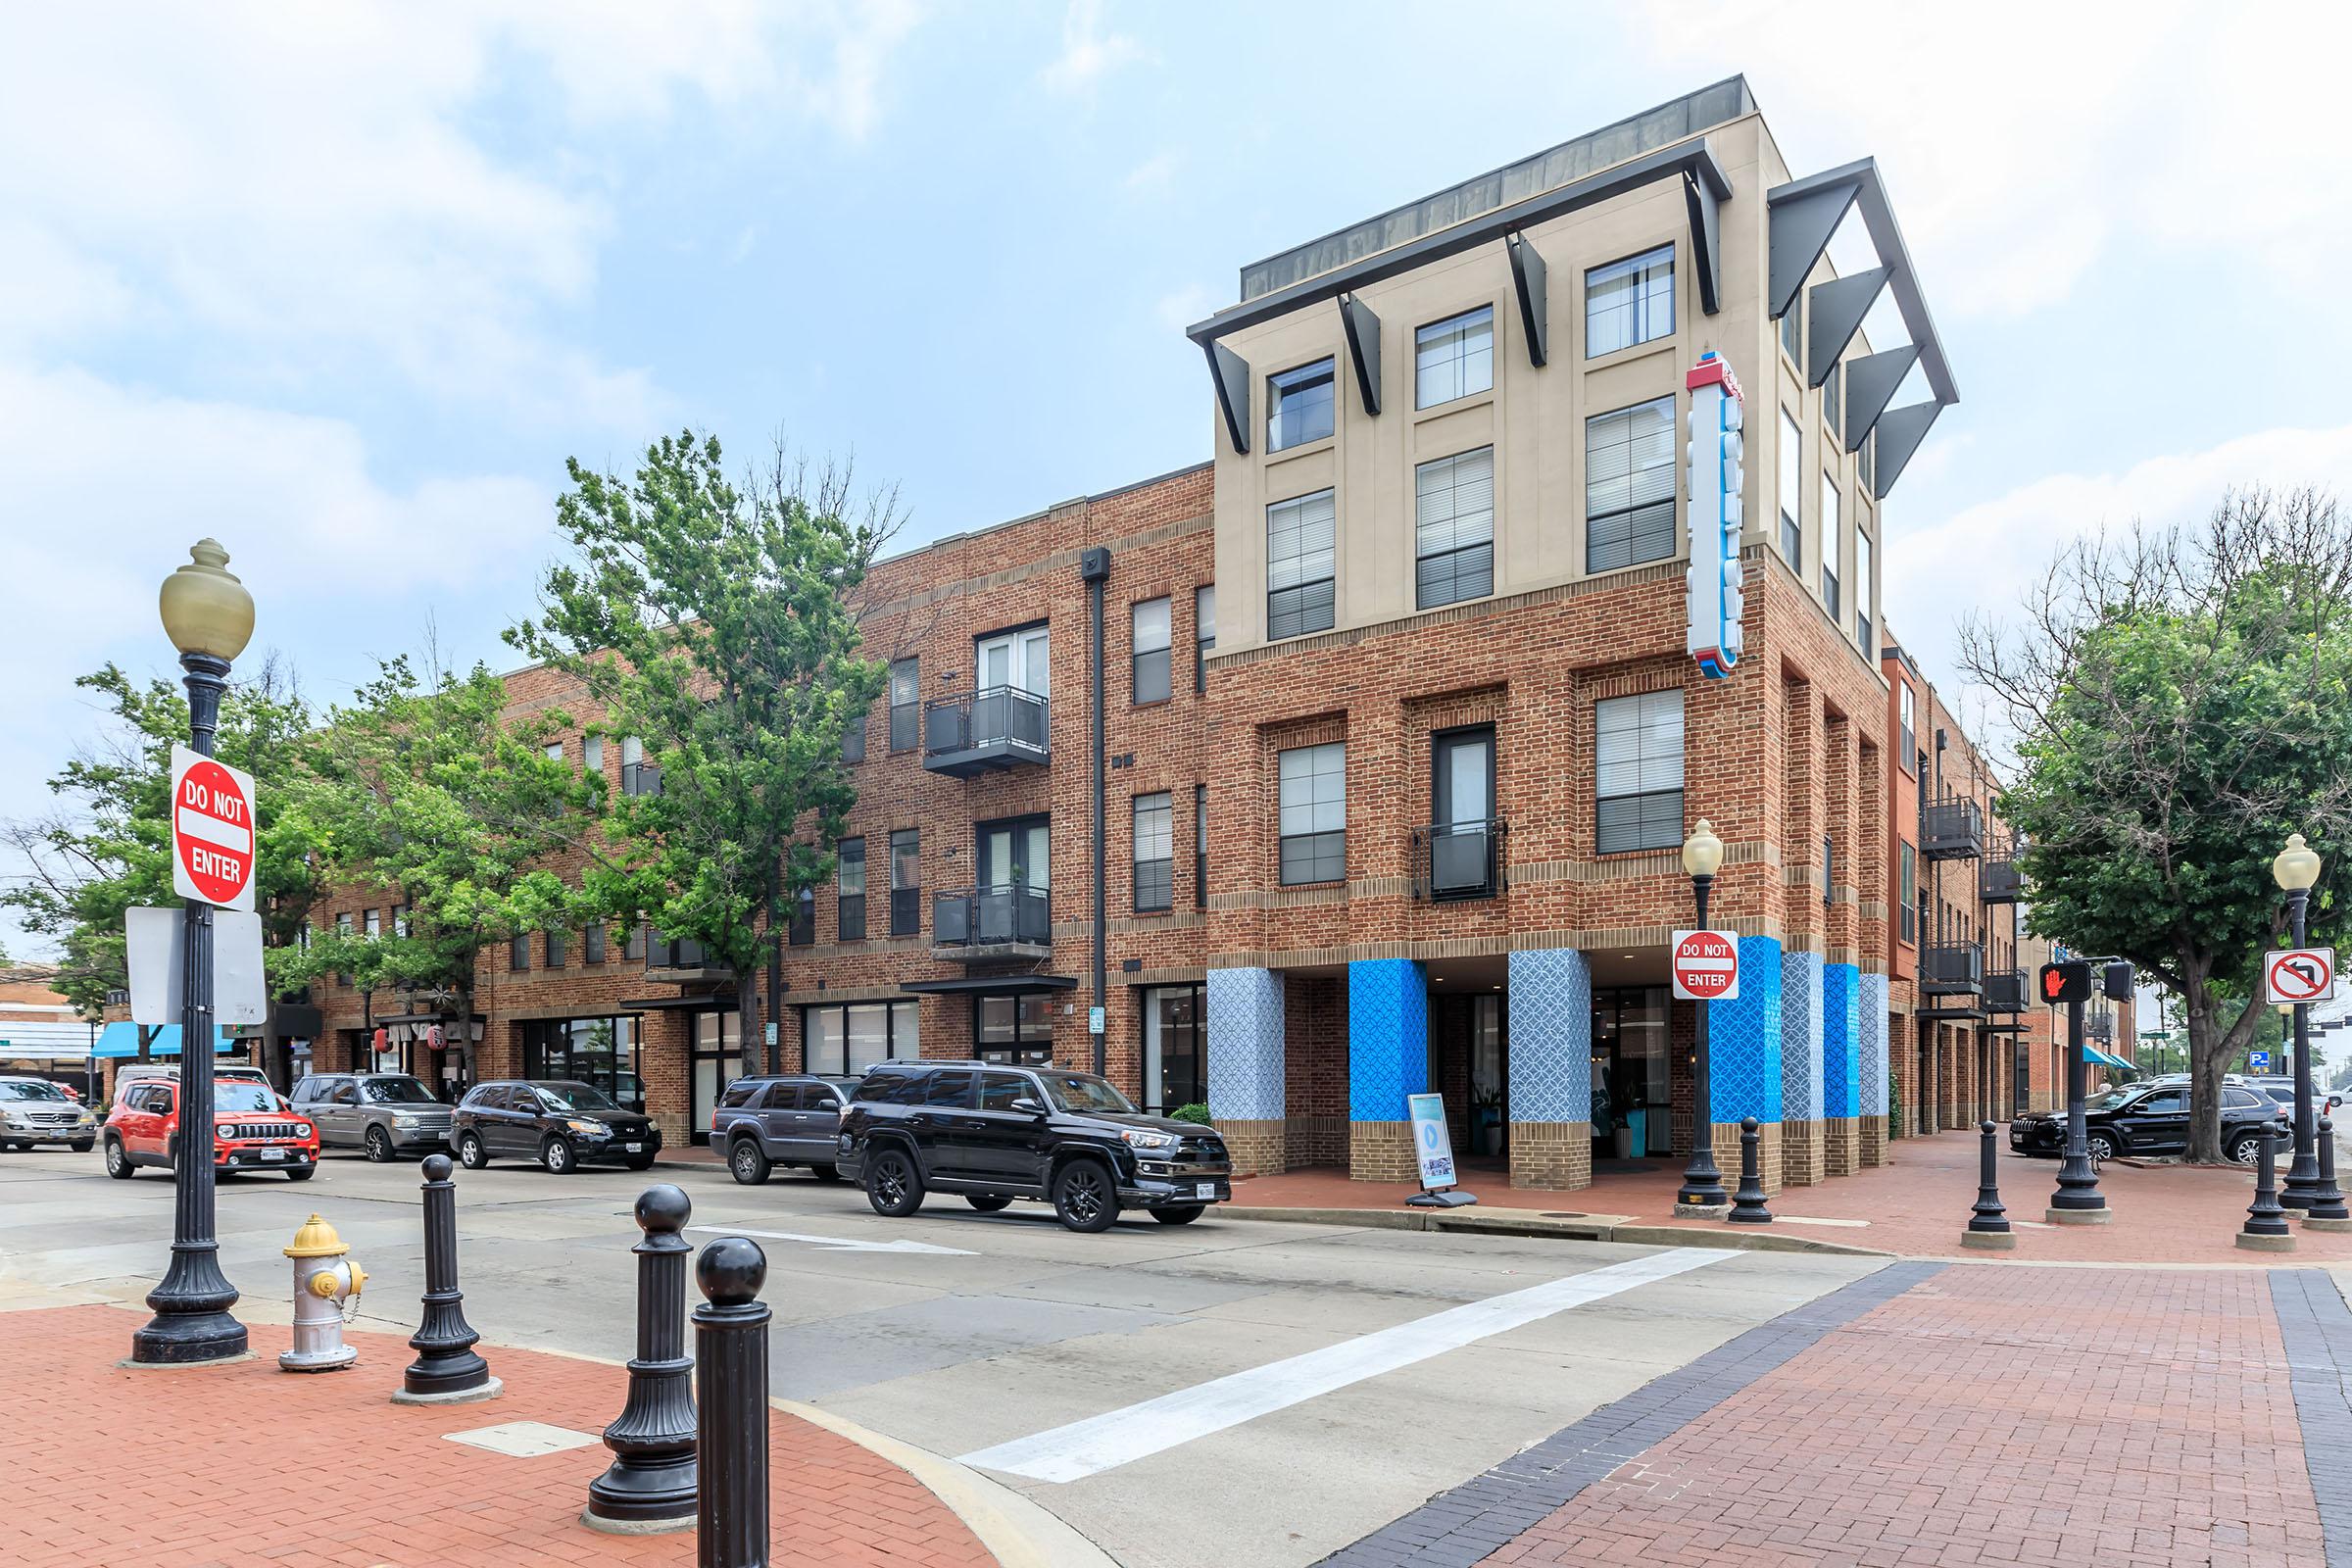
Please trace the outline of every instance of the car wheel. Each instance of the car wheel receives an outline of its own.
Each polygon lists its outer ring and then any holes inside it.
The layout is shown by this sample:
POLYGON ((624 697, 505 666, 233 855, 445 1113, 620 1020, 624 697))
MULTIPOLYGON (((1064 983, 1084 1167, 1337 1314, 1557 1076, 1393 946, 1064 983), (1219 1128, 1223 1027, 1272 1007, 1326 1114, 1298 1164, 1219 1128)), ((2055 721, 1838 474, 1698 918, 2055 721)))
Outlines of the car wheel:
POLYGON ((744 1138, 736 1141, 729 1152, 728 1160, 730 1172, 736 1182, 742 1185, 760 1185, 769 1179, 773 1164, 754 1138, 744 1138))
POLYGON ((559 1137, 551 1137, 543 1144, 540 1153, 540 1162, 549 1173, 560 1175, 570 1173, 577 1165, 576 1152, 568 1140, 559 1137))
POLYGON ((870 1206, 880 1215, 895 1218, 910 1215, 920 1207, 925 1196, 924 1182, 914 1160, 907 1152, 895 1149, 884 1149, 870 1158, 866 1173, 866 1190, 870 1206))
POLYGON ((2248 1132, 2236 1135, 2230 1144, 2230 1158, 2234 1162, 2250 1168, 2258 1164, 2263 1138, 2256 1134, 2248 1132))
POLYGON ((289 1181, 300 1182, 309 1180, 315 1174, 316 1166, 289 1167, 285 1173, 289 1181))
POLYGON ((93 1140, 84 1140, 73 1141, 70 1146, 73 1152, 79 1153, 85 1153, 91 1151, 94 1146, 93 1140))
POLYGON ((1066 1163, 1054 1180, 1052 1197, 1056 1215, 1067 1228, 1075 1232, 1092 1234, 1107 1230, 1116 1220, 1120 1207, 1108 1170, 1094 1158, 1078 1158, 1066 1163))
POLYGON ((2094 1131, 2086 1135, 2086 1147, 2090 1157, 2095 1161, 2107 1161, 2116 1157, 2120 1150, 2109 1133, 2094 1131))
POLYGON ((1153 1208, 1150 1210, 1152 1218, 1162 1224, 1173 1226, 1187 1225, 1199 1219, 1205 1211, 1205 1204, 1189 1204, 1153 1208))
POLYGON ((655 1164, 656 1154, 648 1152, 625 1156, 625 1167, 632 1171, 643 1171, 649 1169, 655 1164))
POLYGON ((842 1179, 837 1166, 831 1163, 816 1163, 809 1167, 812 1177, 821 1182, 836 1182, 842 1179))
POLYGON ((110 1138, 106 1141, 105 1153, 105 1163, 108 1176, 120 1180, 126 1180, 135 1175, 136 1168, 129 1159, 126 1149, 119 1139, 110 1138))
POLYGON ((465 1169, 479 1170, 485 1168, 489 1162, 486 1150, 476 1134, 467 1132, 460 1136, 457 1146, 458 1158, 465 1169))
POLYGON ((981 1212, 997 1212, 1007 1207, 1012 1200, 1003 1197, 975 1195, 967 1195, 965 1200, 972 1208, 981 1212))
POLYGON ((388 1134, 380 1125, 369 1125, 365 1138, 365 1150, 367 1158, 372 1163, 389 1163, 394 1157, 394 1150, 388 1134))

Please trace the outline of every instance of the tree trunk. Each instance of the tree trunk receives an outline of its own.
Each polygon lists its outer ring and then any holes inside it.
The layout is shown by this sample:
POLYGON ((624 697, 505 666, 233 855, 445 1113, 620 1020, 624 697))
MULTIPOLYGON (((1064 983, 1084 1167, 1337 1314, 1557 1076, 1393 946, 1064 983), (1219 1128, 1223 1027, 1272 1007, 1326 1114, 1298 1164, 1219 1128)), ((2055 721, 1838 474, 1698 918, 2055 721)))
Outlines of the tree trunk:
POLYGON ((757 1076, 764 1071, 764 1055, 759 1024, 759 1002, 755 971, 739 967, 733 972, 737 990, 739 1021, 739 1056, 745 1076, 757 1076))
POLYGON ((2184 954, 2181 966, 2186 984, 2183 998, 2191 1078, 2190 1133, 2186 1156, 2194 1163, 2227 1163, 2221 1137, 2224 1081, 2228 1063, 2251 1036, 2261 1018, 2261 1003, 2251 1000, 2226 1028, 2218 1017, 2217 999, 2208 983, 2209 965, 2184 954))

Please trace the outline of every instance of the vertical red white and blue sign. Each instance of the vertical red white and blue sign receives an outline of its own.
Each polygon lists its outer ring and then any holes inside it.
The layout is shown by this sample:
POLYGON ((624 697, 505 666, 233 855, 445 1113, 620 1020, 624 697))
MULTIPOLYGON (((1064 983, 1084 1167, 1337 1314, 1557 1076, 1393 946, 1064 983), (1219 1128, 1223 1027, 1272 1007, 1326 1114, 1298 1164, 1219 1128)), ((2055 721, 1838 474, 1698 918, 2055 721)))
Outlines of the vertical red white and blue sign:
POLYGON ((1687 648, 1708 678, 1728 678, 1741 651, 1743 599, 1740 552, 1742 527, 1743 397, 1728 363, 1711 350, 1688 372, 1687 520, 1690 564, 1687 573, 1688 629, 1687 648))

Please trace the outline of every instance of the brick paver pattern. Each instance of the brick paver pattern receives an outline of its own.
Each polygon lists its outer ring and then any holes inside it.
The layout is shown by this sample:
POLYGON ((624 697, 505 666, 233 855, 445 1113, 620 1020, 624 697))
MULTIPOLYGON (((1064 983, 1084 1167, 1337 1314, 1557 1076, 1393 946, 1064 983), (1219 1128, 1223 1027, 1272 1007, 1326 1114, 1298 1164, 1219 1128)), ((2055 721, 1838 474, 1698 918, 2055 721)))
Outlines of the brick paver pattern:
POLYGON ((2268 1276, 2260 1270, 2134 1270, 1965 1266, 1947 1268, 1847 1323, 1619 1467, 1485 1559, 1497 1564, 1643 1564, 1645 1568, 1719 1568, 1724 1565, 2094 1564, 2106 1568, 2218 1564, 2308 1568, 2328 1561, 2268 1276))
MULTIPOLYGON (((402 1568, 538 1563, 689 1566, 697 1559, 693 1531, 654 1537, 604 1536, 578 1524, 588 1484, 612 1458, 602 1445, 514 1459, 445 1440, 444 1434, 531 1419, 595 1435, 620 1411, 626 1376, 618 1367, 525 1351, 485 1348, 507 1393, 491 1402, 404 1408, 387 1401, 413 1352, 396 1337, 358 1333, 359 1366, 330 1374, 287 1375, 274 1364, 288 1331, 252 1325, 253 1361, 171 1371, 119 1368, 140 1316, 103 1305, 0 1312, 0 1364, 13 1370, 0 1394, 0 1474, 7 1477, 8 1508, 0 1518, 0 1562, 24 1568, 101 1564, 119 1568, 247 1568, 270 1563, 402 1568)), ((964 1568, 996 1561, 949 1508, 910 1476, 861 1446, 778 1410, 770 1413, 774 1568, 886 1564, 888 1568, 964 1568)))

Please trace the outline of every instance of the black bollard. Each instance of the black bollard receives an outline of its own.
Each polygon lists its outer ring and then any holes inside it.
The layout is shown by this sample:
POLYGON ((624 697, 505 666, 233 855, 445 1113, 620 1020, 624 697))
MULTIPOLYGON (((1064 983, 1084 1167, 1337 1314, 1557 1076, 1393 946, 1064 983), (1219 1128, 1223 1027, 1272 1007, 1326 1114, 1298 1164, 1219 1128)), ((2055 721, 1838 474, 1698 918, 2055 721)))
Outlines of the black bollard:
POLYGON ((1991 1119, 1980 1122, 1980 1189, 1971 1219, 1962 1236, 1963 1246, 1981 1250, 2015 1250, 2016 1238, 1997 1191, 1996 1154, 1996 1125, 1991 1119))
POLYGON ((771 1310, 756 1299, 766 1273, 766 1258, 757 1244, 743 1237, 723 1237, 707 1244, 696 1262, 697 1283, 709 1304, 695 1307, 699 1431, 703 1456, 698 1517, 699 1544, 698 1568, 765 1568, 769 1560, 769 1482, 768 1328, 771 1310))
POLYGON ((635 1217, 645 1236, 632 1250, 637 1257, 637 1354, 628 1364, 629 1384, 623 1411, 603 1433, 604 1442, 615 1456, 606 1472, 590 1484, 583 1523, 613 1534, 650 1534, 688 1528, 694 1523, 697 1489, 697 1437, 692 1361, 685 1355, 685 1263, 693 1249, 681 1236, 690 1214, 689 1198, 676 1186, 663 1184, 647 1189, 636 1201, 635 1217))
POLYGON ((453 1403, 494 1398, 503 1387, 474 1348, 480 1338, 466 1319, 458 1281, 455 1196, 451 1159, 445 1153, 428 1155, 421 1166, 425 1286, 420 1330, 408 1342, 418 1357, 405 1370, 403 1389, 391 1396, 397 1403, 453 1403))
POLYGON ((2282 1251, 2294 1250, 2296 1245, 2277 1195, 2277 1135, 2275 1129, 2267 1128, 2261 1133, 2257 1158, 2255 1196, 2235 1243, 2238 1247, 2253 1250, 2282 1251))
POLYGON ((2312 1192, 2310 1206, 2302 1213, 2302 1228, 2317 1231, 2352 1231, 2352 1208, 2348 1208, 2336 1179, 2331 1118, 2323 1115, 2318 1121, 2317 1140, 2319 1186, 2312 1192))
POLYGON ((1774 1219, 1767 1206, 1767 1196, 1760 1177, 1760 1131, 1757 1119, 1752 1115, 1743 1118, 1740 1124, 1740 1174, 1731 1209, 1727 1217, 1728 1222, 1745 1224, 1770 1224, 1774 1219))

